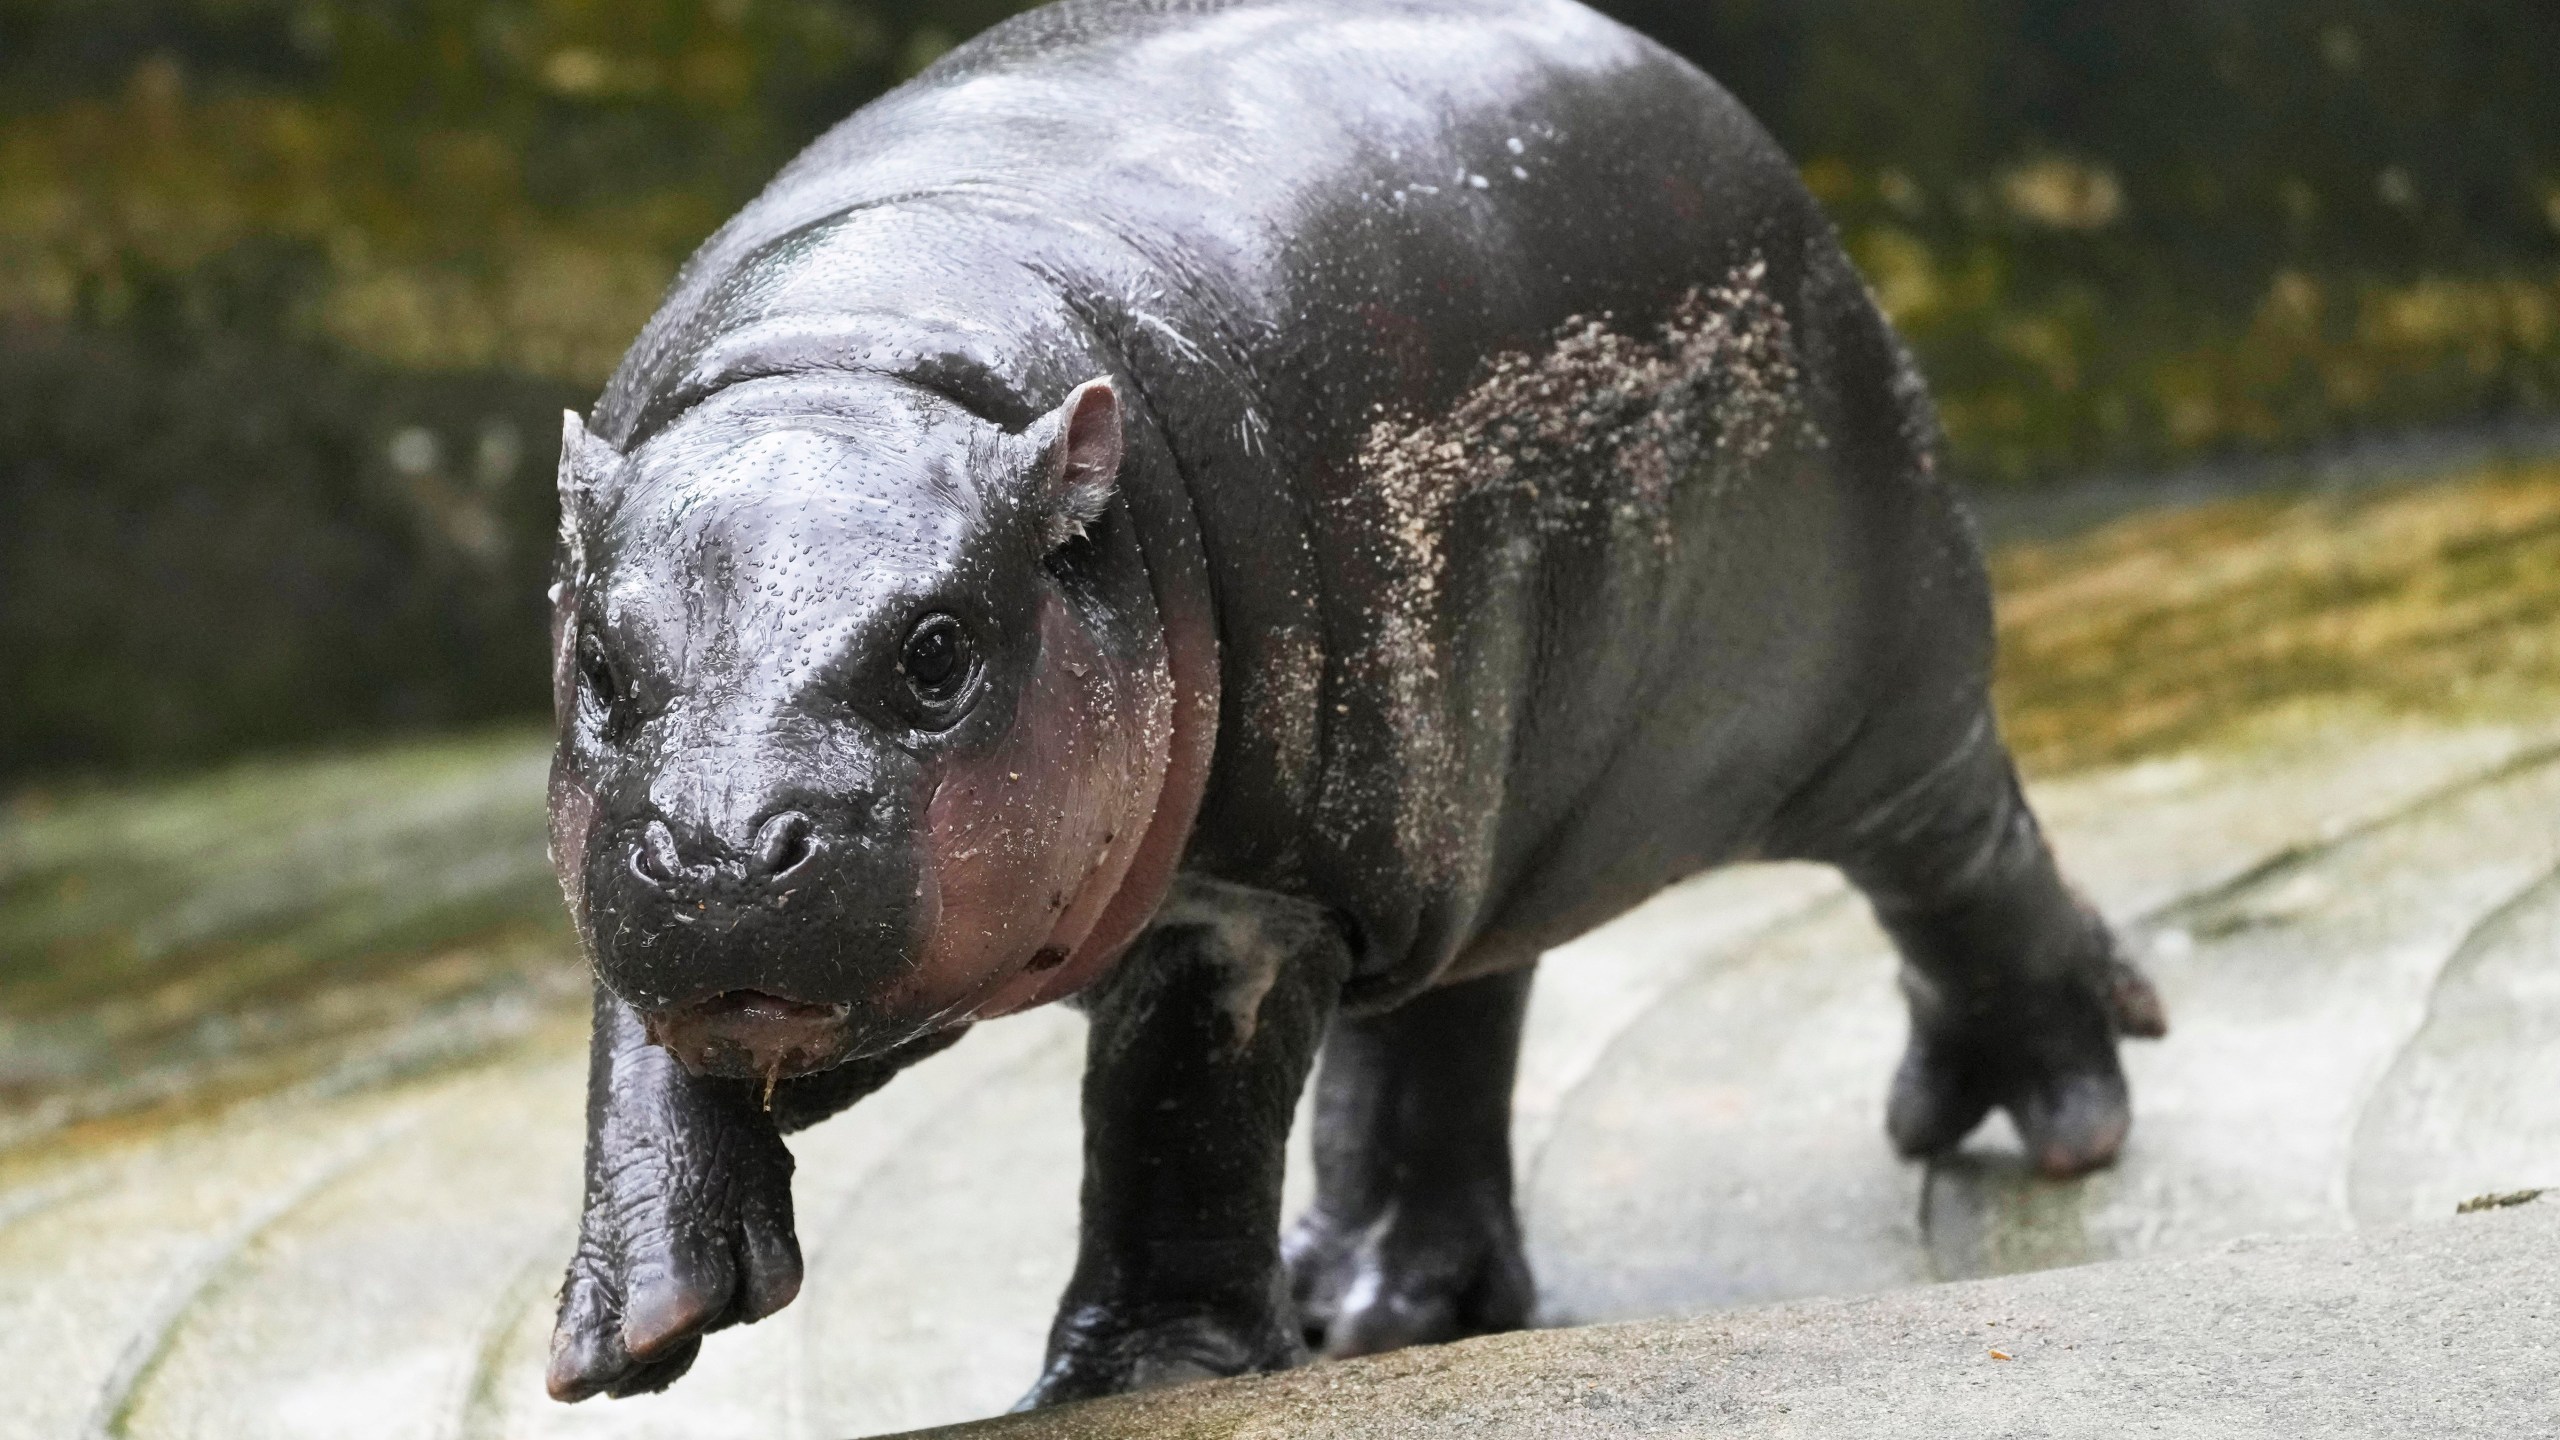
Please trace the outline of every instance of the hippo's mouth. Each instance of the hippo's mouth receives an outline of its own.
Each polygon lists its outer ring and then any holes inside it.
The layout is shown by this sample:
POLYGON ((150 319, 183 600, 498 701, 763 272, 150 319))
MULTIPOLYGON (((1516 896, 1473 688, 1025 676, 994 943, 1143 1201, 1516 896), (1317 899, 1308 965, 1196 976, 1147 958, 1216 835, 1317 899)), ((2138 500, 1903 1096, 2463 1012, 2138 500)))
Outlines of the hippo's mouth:
POLYGON ((852 1041, 851 1005, 802 1002, 753 990, 738 990, 650 1013, 644 1017, 648 1039, 670 1052, 693 1074, 770 1081, 802 1076, 830 1068, 844 1059, 852 1041))

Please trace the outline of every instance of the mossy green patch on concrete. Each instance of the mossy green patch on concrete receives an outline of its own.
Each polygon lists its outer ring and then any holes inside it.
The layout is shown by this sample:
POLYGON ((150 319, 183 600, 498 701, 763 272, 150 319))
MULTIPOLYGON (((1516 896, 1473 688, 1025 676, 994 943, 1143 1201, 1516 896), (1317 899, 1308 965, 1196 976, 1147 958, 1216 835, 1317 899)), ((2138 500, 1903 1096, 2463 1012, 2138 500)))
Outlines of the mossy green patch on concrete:
POLYGON ((329 1051, 351 1037, 426 1023, 453 1007, 508 996, 550 1003, 577 991, 575 955, 543 848, 545 736, 514 728, 486 734, 241 764, 186 780, 20 792, 0 809, 0 1145, 13 1133, 202 1091, 219 1075, 273 1077, 268 1061, 329 1051))
POLYGON ((2127 518, 2070 539, 2008 545, 1993 559, 1999 598, 2000 667, 1997 694, 2005 730, 2030 773, 2054 774, 2212 743, 2290 710, 2312 725, 2343 707, 2401 715, 2548 714, 2560 697, 2560 463, 2503 467, 2437 483, 2348 496, 2262 495, 2127 518))

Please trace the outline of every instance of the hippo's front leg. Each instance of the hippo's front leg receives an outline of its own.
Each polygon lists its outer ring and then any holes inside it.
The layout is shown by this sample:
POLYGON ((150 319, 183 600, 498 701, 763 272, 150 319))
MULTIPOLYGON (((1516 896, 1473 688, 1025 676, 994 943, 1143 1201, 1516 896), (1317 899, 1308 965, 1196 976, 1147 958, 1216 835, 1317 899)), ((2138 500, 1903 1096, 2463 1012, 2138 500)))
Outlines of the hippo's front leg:
POLYGON ((1188 881, 1088 1005, 1091 1024, 1083 1101, 1086 1158, 1079 1260, 1052 1329, 1045 1372, 1017 1409, 1202 1378, 1288 1367, 1306 1358, 1277 1242, 1284 1149, 1293 1110, 1351 959, 1341 929, 1318 907, 1232 886, 1188 881))
POLYGON ((635 1011, 598 987, 592 1036, 584 1210, 579 1242, 563 1288, 546 1383, 554 1398, 575 1401, 598 1393, 625 1396, 662 1390, 690 1367, 705 1332, 772 1314, 795 1296, 802 1263, 793 1227, 790 1187, 793 1162, 753 1082, 690 1076, 669 1053, 650 1042, 635 1011))
POLYGON ((706 1333, 771 1315, 795 1297, 802 1277, 790 1190, 793 1162, 781 1135, 840 1111, 884 1083, 906 1065, 958 1038, 956 1028, 886 1055, 785 1082, 767 1099, 756 1082, 694 1075, 648 1038, 637 1012, 598 986, 592 1035, 584 1207, 578 1245, 563 1286, 546 1384, 554 1398, 575 1402, 599 1393, 620 1397, 660 1391, 688 1370, 706 1333))

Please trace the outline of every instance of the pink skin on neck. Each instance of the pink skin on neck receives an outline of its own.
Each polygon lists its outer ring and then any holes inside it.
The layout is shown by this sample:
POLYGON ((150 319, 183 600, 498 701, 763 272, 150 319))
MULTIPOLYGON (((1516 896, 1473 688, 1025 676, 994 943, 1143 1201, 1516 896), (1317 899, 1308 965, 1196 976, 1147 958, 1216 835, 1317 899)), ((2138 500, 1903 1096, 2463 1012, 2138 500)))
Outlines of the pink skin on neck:
POLYGON ((1106 677, 1102 655, 1053 595, 1042 604, 1044 667, 1018 706, 1013 733, 989 757, 941 775, 929 807, 924 906, 928 940, 914 974, 928 984, 947 976, 983 976, 973 991, 929 1010, 939 1022, 998 1017, 1065 997, 1100 977, 1150 920, 1171 886, 1206 784, 1216 725, 1214 692, 1195 683, 1204 667, 1214 673, 1215 641, 1205 624, 1165 627, 1162 641, 1132 667, 1106 677))
POLYGON ((1150 922, 1172 886, 1207 787, 1218 727, 1217 640, 1204 611, 1161 603, 1164 672, 1169 683, 1169 724, 1147 732, 1162 737, 1149 754, 1158 779, 1139 839, 1097 920, 1071 947, 1064 963, 1023 977, 1033 982, 999 991, 978 1014, 990 1018, 1062 999, 1098 979, 1150 922))

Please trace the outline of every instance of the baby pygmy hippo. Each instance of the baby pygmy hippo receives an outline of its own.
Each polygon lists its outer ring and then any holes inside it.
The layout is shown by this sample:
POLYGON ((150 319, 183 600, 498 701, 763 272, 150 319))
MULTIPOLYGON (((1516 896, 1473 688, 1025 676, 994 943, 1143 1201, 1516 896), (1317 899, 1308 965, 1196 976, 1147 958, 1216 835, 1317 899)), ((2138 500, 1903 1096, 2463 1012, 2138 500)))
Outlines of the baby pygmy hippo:
POLYGON ((1568 0, 1068 0, 997 27, 829 132, 697 252, 591 413, 567 424, 555 641, 554 859, 597 978, 585 1218, 561 1304, 549 1385, 563 1399, 658 1390, 688 1367, 705 1332, 772 1314, 801 1284, 784 1134, 842 1109, 977 1022, 1062 999, 1089 1015, 1082 1244, 1029 1405, 1520 1326, 1531 1311, 1506 1143, 1515 1056, 1536 957, 1685 876, 1737 858, 1804 857, 1844 869, 1900 946, 1913 1027, 1889 1099, 1889 1136, 1908 1155, 1946 1150, 1998 1106, 2056 1175, 2109 1162, 2129 1124, 2117 1037, 2162 1029, 2159 1001, 2056 872, 1989 711, 1990 601, 1976 541, 1934 465, 1923 386, 1783 154, 1722 89, 1664 50, 1568 0), (1284 1243, 1279 1192, 1291 1108, 1320 1052, 1317 1202, 1284 1243))

